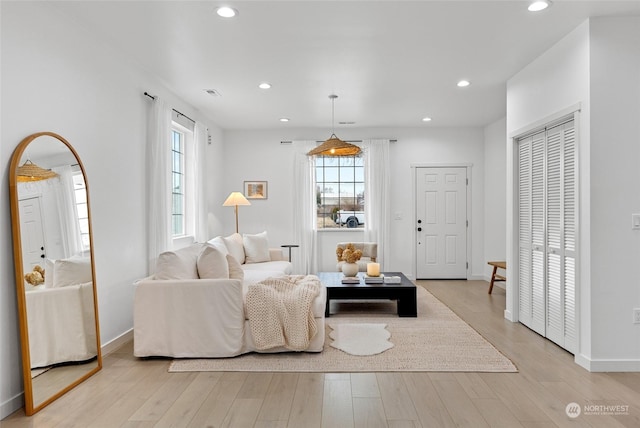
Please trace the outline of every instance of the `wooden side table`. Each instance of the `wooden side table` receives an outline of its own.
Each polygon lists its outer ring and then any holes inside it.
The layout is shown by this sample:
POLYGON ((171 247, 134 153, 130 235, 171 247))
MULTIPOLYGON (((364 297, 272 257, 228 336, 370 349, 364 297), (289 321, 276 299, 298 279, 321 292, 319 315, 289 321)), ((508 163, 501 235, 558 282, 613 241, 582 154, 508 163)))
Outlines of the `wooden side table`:
POLYGON ((500 268, 506 271, 506 261, 490 261, 487 263, 493 267, 492 275, 491 279, 490 286, 487 293, 491 295, 494 284, 494 282, 499 281, 506 281, 506 276, 497 274, 497 269, 500 268))

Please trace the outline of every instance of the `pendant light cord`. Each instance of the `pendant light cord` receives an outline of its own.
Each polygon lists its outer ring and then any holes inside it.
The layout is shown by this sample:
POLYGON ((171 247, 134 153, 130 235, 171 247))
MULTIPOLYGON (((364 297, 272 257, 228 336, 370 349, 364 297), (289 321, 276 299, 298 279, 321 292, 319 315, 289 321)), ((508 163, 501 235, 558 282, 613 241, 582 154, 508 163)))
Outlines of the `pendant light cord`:
POLYGON ((335 100, 338 96, 334 94, 328 95, 332 102, 332 135, 335 135, 334 113, 334 104, 335 100))

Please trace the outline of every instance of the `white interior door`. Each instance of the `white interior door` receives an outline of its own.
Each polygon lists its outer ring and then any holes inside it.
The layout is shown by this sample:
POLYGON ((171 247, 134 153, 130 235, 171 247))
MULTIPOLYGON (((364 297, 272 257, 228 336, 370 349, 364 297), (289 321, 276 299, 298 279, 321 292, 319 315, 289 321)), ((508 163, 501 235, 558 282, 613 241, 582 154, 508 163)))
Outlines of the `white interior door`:
POLYGON ((466 167, 418 167, 416 171, 416 273, 417 279, 467 279, 467 171, 466 167))
POLYGON ((577 180, 576 138, 573 119, 518 140, 518 224, 519 253, 518 263, 519 315, 520 322, 573 353, 577 347, 576 314, 576 294, 577 180))
POLYGON ((40 197, 35 197, 19 201, 20 223, 20 228, 22 241, 23 261, 23 266, 24 272, 28 272, 32 271, 34 266, 39 265, 44 268, 45 252, 45 248, 42 217, 40 201, 40 197))
POLYGON ((521 322, 541 335, 545 335, 545 325, 546 313, 545 296, 546 290, 544 282, 545 238, 545 182, 544 159, 545 133, 541 132, 520 141, 518 148, 519 160, 519 284, 520 290, 519 294, 520 304, 519 318, 521 322))

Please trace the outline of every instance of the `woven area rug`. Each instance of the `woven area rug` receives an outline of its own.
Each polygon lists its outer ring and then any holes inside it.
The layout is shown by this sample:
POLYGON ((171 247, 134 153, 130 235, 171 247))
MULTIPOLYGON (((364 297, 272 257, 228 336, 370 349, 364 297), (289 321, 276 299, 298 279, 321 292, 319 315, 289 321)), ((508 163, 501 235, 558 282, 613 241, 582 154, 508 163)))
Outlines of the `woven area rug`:
POLYGON ((332 302, 332 316, 326 320, 326 324, 351 323, 386 323, 394 347, 379 354, 367 356, 353 356, 329 345, 332 340, 329 336, 331 328, 327 325, 324 350, 320 353, 292 353, 266 354, 252 353, 232 358, 210 359, 178 359, 171 361, 169 372, 208 371, 298 372, 390 372, 399 371, 418 372, 429 371, 452 372, 517 372, 515 365, 479 334, 445 305, 422 287, 418 286, 418 318, 397 318, 395 302, 332 302))

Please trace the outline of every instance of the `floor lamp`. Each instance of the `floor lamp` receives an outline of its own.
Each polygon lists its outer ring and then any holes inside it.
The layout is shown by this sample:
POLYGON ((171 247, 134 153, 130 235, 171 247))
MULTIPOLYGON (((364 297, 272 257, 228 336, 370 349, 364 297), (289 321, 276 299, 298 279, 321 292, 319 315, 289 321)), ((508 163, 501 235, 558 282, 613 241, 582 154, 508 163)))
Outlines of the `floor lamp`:
POLYGON ((236 231, 237 234, 239 230, 238 225, 238 206, 241 205, 246 206, 251 204, 245 197, 241 192, 232 192, 228 197, 223 204, 223 206, 234 206, 235 211, 236 231))

